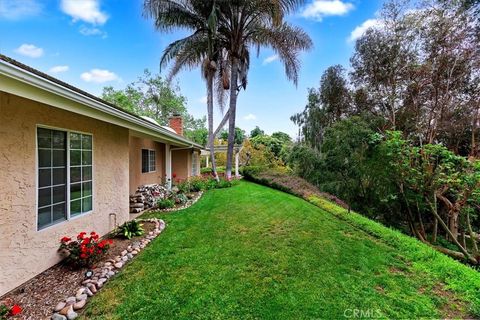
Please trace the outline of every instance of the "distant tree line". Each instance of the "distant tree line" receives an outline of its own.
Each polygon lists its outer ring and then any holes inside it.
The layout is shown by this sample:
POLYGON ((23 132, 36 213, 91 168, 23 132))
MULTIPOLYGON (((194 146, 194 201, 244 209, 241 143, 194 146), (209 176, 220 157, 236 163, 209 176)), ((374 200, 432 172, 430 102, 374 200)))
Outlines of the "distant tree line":
POLYGON ((356 41, 349 74, 341 65, 329 67, 321 77, 319 89, 309 89, 307 105, 303 111, 290 117, 299 128, 299 140, 293 148, 288 161, 296 173, 319 187, 342 198, 354 209, 386 224, 401 228, 427 243, 455 257, 479 264, 480 196, 479 130, 480 120, 480 5, 478 1, 454 1, 432 0, 412 9, 406 1, 391 1, 386 3, 375 27, 370 29, 356 41))

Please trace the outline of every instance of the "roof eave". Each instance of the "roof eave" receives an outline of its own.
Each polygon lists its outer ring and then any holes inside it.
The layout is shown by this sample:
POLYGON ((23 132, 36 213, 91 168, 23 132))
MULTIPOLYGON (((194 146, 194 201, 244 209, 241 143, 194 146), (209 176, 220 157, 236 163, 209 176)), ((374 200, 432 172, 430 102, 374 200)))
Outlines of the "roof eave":
MULTIPOLYGON (((0 74, 48 92, 76 102, 94 109, 101 112, 144 128, 151 130, 155 134, 159 135, 165 140, 185 146, 191 146, 195 148, 203 149, 204 147, 182 136, 173 133, 161 127, 147 121, 139 117, 135 116, 123 111, 112 107, 102 102, 65 87, 59 84, 44 78, 31 72, 2 60, 0 60, 0 74)), ((1 84, 0 89, 2 89, 1 84)))

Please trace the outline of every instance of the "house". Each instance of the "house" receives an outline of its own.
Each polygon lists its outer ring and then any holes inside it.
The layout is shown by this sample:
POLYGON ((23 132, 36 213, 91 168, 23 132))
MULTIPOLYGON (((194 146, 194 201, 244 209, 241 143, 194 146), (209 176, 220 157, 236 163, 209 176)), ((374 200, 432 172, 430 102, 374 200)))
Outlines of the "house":
POLYGON ((102 235, 108 233, 117 225, 129 220, 129 194, 142 184, 164 183, 171 187, 173 172, 178 180, 199 174, 199 154, 203 147, 183 137, 182 117, 173 117, 170 122, 172 128, 164 127, 147 118, 138 117, 81 90, 0 54, 0 296, 50 267, 59 261, 57 250, 61 236, 73 236, 82 231, 95 231, 102 235))

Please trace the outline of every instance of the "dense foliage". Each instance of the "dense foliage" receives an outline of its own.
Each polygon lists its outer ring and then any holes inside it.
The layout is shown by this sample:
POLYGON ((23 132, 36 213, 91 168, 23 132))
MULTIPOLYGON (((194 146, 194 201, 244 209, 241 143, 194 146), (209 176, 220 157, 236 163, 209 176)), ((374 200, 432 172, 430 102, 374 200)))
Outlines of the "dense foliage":
POLYGON ((140 236, 144 234, 144 230, 142 225, 139 221, 135 220, 130 220, 132 221, 128 221, 123 224, 119 226, 115 232, 116 235, 119 236, 129 239, 136 236, 140 236))
POLYGON ((182 115, 184 127, 184 135, 188 138, 202 145, 206 145, 208 136, 208 132, 206 126, 206 118, 196 119, 187 112, 186 103, 186 99, 181 93, 179 87, 173 85, 164 79, 159 74, 153 75, 150 71, 145 70, 143 75, 133 82, 129 84, 123 89, 115 89, 111 86, 103 88, 102 99, 139 116, 145 116, 154 119, 159 125, 168 126, 169 122, 169 117, 176 114, 182 115))
POLYGON ((378 26, 369 30, 356 42, 355 51, 351 59, 352 70, 348 76, 342 66, 334 66, 327 69, 321 79, 319 89, 310 89, 306 109, 290 118, 299 126, 300 141, 293 146, 288 162, 295 172, 324 191, 335 195, 346 201, 352 208, 370 217, 401 229, 457 258, 465 259, 474 264, 480 263, 478 247, 480 224, 480 165, 479 161, 480 83, 480 24, 475 12, 480 4, 464 6, 462 1, 432 1, 414 9, 402 2, 388 1, 380 16, 378 26))

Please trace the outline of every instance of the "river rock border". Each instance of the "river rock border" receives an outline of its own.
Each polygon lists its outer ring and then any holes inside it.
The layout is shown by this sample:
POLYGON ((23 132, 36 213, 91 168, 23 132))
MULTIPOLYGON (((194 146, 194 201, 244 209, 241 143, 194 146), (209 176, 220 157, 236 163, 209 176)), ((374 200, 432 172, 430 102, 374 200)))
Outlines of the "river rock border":
POLYGON ((82 309, 86 304, 88 298, 94 295, 103 287, 106 282, 123 268, 127 262, 131 260, 154 239, 163 231, 166 225, 163 220, 155 218, 149 219, 137 219, 140 221, 151 222, 155 224, 155 229, 139 241, 133 242, 126 250, 122 251, 120 255, 106 261, 93 270, 93 274, 92 277, 82 282, 82 286, 77 290, 75 294, 58 303, 54 309, 54 313, 51 318, 53 320, 71 320, 78 317, 77 311, 82 309))

